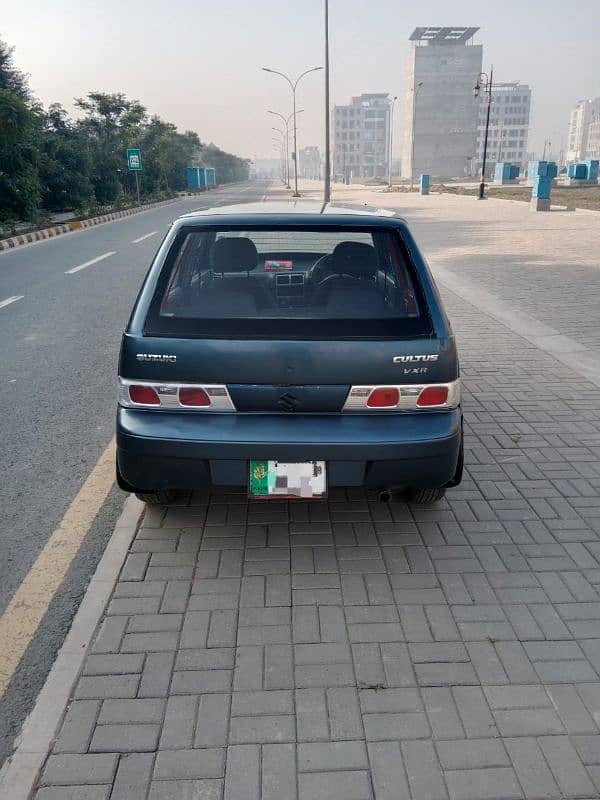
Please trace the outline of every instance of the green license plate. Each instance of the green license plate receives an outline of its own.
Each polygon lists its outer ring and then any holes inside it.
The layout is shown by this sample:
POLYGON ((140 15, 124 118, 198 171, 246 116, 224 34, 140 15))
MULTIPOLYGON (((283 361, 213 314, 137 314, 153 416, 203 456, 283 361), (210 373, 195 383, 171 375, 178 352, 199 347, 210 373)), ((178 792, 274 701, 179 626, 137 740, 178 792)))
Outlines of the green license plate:
POLYGON ((292 498, 309 499, 322 498, 326 496, 326 461, 294 462, 283 462, 271 460, 252 460, 249 464, 249 496, 259 498, 292 498))

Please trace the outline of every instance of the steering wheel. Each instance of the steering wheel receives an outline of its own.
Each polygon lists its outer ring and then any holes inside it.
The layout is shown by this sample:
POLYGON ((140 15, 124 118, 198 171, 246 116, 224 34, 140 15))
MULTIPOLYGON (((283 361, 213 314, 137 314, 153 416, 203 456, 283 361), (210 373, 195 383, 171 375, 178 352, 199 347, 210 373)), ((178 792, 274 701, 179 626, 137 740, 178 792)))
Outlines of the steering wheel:
POLYGON ((333 274, 326 275, 316 284, 315 288, 320 288, 324 286, 330 282, 335 279, 342 278, 346 278, 357 281, 361 280, 361 276, 353 275, 346 273, 331 273, 333 274))
POLYGON ((305 278, 305 283, 311 283, 316 282, 319 286, 324 277, 320 277, 319 273, 326 271, 325 264, 331 265, 332 259, 331 254, 326 254, 318 259, 307 272, 305 278))

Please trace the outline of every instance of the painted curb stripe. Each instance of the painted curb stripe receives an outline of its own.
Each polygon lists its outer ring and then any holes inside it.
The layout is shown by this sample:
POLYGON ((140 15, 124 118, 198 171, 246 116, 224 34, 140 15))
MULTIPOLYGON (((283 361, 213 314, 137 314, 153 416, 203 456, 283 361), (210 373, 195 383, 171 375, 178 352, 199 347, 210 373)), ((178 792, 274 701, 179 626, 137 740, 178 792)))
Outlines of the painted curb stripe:
POLYGON ((12 249, 18 246, 52 238, 59 235, 106 222, 112 221, 145 211, 168 205, 178 201, 182 197, 177 197, 169 200, 152 203, 101 216, 40 230, 5 239, 0 239, 0 251, 12 249))
POLYGON ((28 646, 33 638, 55 593, 60 586, 89 528, 106 499, 115 479, 115 442, 114 437, 105 450, 68 508, 59 525, 52 534, 0 618, 0 641, 2 645, 2 654, 0 658, 0 698, 3 695, 28 646))
POLYGON ((145 506, 131 494, 125 502, 123 510, 84 596, 67 635, 33 708, 26 720, 16 743, 17 749, 6 761, 0 773, 0 797, 12 800, 30 800, 39 776, 63 720, 67 707, 97 626, 101 619, 139 525, 145 506))

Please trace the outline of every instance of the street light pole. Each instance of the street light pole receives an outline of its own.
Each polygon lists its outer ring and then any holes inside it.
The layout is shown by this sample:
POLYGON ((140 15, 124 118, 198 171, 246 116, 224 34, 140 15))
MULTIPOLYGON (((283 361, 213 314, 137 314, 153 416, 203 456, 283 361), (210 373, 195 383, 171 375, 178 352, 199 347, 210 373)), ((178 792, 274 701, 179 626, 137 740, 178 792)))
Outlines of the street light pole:
POLYGON ((273 147, 279 151, 280 157, 280 170, 282 183, 285 185, 286 181, 285 168, 285 156, 283 146, 283 141, 275 138, 273 138, 273 147))
MULTIPOLYGON (((286 163, 286 180, 284 181, 286 184, 286 188, 290 189, 289 176, 289 123, 293 116, 293 114, 286 118, 286 117, 278 112, 270 110, 266 112, 278 117, 282 120, 285 127, 285 141, 286 163)), ((299 109, 296 113, 303 113, 304 109, 299 109)))
POLYGON ((415 140, 416 116, 416 110, 417 98, 419 90, 422 86, 424 82, 420 81, 413 89, 413 112, 412 127, 411 150, 411 164, 410 187, 410 191, 413 192, 414 182, 414 162, 415 140))
POLYGON ((328 0, 324 0, 325 22, 324 26, 325 46, 325 137, 324 188, 324 204, 330 203, 331 198, 331 174, 330 151, 330 76, 329 53, 329 4, 328 0))
POLYGON ((390 105, 389 135, 388 178, 388 185, 391 190, 392 187, 392 166, 393 144, 393 120, 394 106, 398 96, 394 96, 390 105))
POLYGON ((301 73, 295 81, 289 78, 285 73, 268 68, 262 67, 263 71, 278 75, 287 81, 292 91, 293 101, 293 121, 294 143, 294 170, 295 186, 294 197, 299 197, 298 187, 297 158, 297 126, 296 117, 297 113, 296 108, 296 90, 299 83, 302 78, 309 73, 323 69, 323 67, 319 67, 311 68, 301 73))
POLYGON ((272 130, 276 131, 281 134, 281 142, 283 154, 283 158, 285 159, 283 181, 286 188, 290 188, 289 183, 289 174, 288 151, 288 140, 287 127, 285 131, 276 127, 272 127, 272 130))
POLYGON ((481 177, 478 196, 479 200, 485 199, 485 172, 487 157, 488 141, 490 117, 492 99, 493 77, 493 66, 491 66, 489 78, 486 73, 482 73, 478 76, 476 84, 474 88, 474 94, 475 98, 479 97, 482 84, 487 93, 487 103, 486 122, 484 140, 484 147, 481 171, 481 177))
POLYGON ((543 150, 542 161, 546 161, 546 149, 548 146, 549 154, 550 156, 550 150, 551 142, 549 139, 545 139, 544 142, 544 146, 543 150))

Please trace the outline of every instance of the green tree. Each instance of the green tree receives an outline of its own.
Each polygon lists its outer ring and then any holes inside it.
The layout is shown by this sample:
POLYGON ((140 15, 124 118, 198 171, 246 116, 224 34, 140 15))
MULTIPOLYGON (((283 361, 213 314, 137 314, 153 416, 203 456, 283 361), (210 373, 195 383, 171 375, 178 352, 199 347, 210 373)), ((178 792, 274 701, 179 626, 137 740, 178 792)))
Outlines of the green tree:
POLYGON ((45 115, 44 122, 44 134, 42 139, 39 175, 42 187, 42 203, 45 209, 52 211, 59 211, 90 208, 94 199, 94 190, 90 179, 91 159, 88 140, 83 131, 70 121, 65 110, 58 104, 52 104, 45 115))
POLYGON ((101 205, 113 203, 119 196, 123 188, 131 189, 130 177, 126 174, 125 163, 125 148, 137 138, 146 115, 146 109, 137 101, 128 101, 123 93, 112 94, 92 92, 85 98, 76 98, 75 105, 87 113, 80 123, 80 127, 90 139, 92 158, 91 180, 97 202, 101 205))
POLYGON ((202 155, 203 165, 207 167, 214 167, 216 171, 216 175, 217 183, 227 183, 247 180, 249 176, 250 161, 226 152, 222 150, 213 143, 210 143, 203 148, 202 155))
POLYGON ((13 64, 13 50, 0 40, 0 220, 34 220, 37 215, 41 191, 37 171, 40 119, 31 99, 26 78, 13 64))
POLYGON ((74 102, 84 115, 75 123, 60 105, 52 104, 46 112, 30 93, 27 77, 14 65, 13 50, 0 40, 0 221, 36 221, 41 207, 48 211, 61 211, 113 204, 123 193, 133 196, 135 192, 135 177, 126 167, 126 148, 142 147, 144 170, 138 175, 143 195, 168 194, 186 187, 186 166, 193 164, 215 168, 218 184, 248 179, 249 162, 222 150, 214 144, 204 145, 194 131, 179 132, 176 126, 155 116, 148 119, 145 107, 136 100, 128 100, 123 93, 91 92, 74 102))

